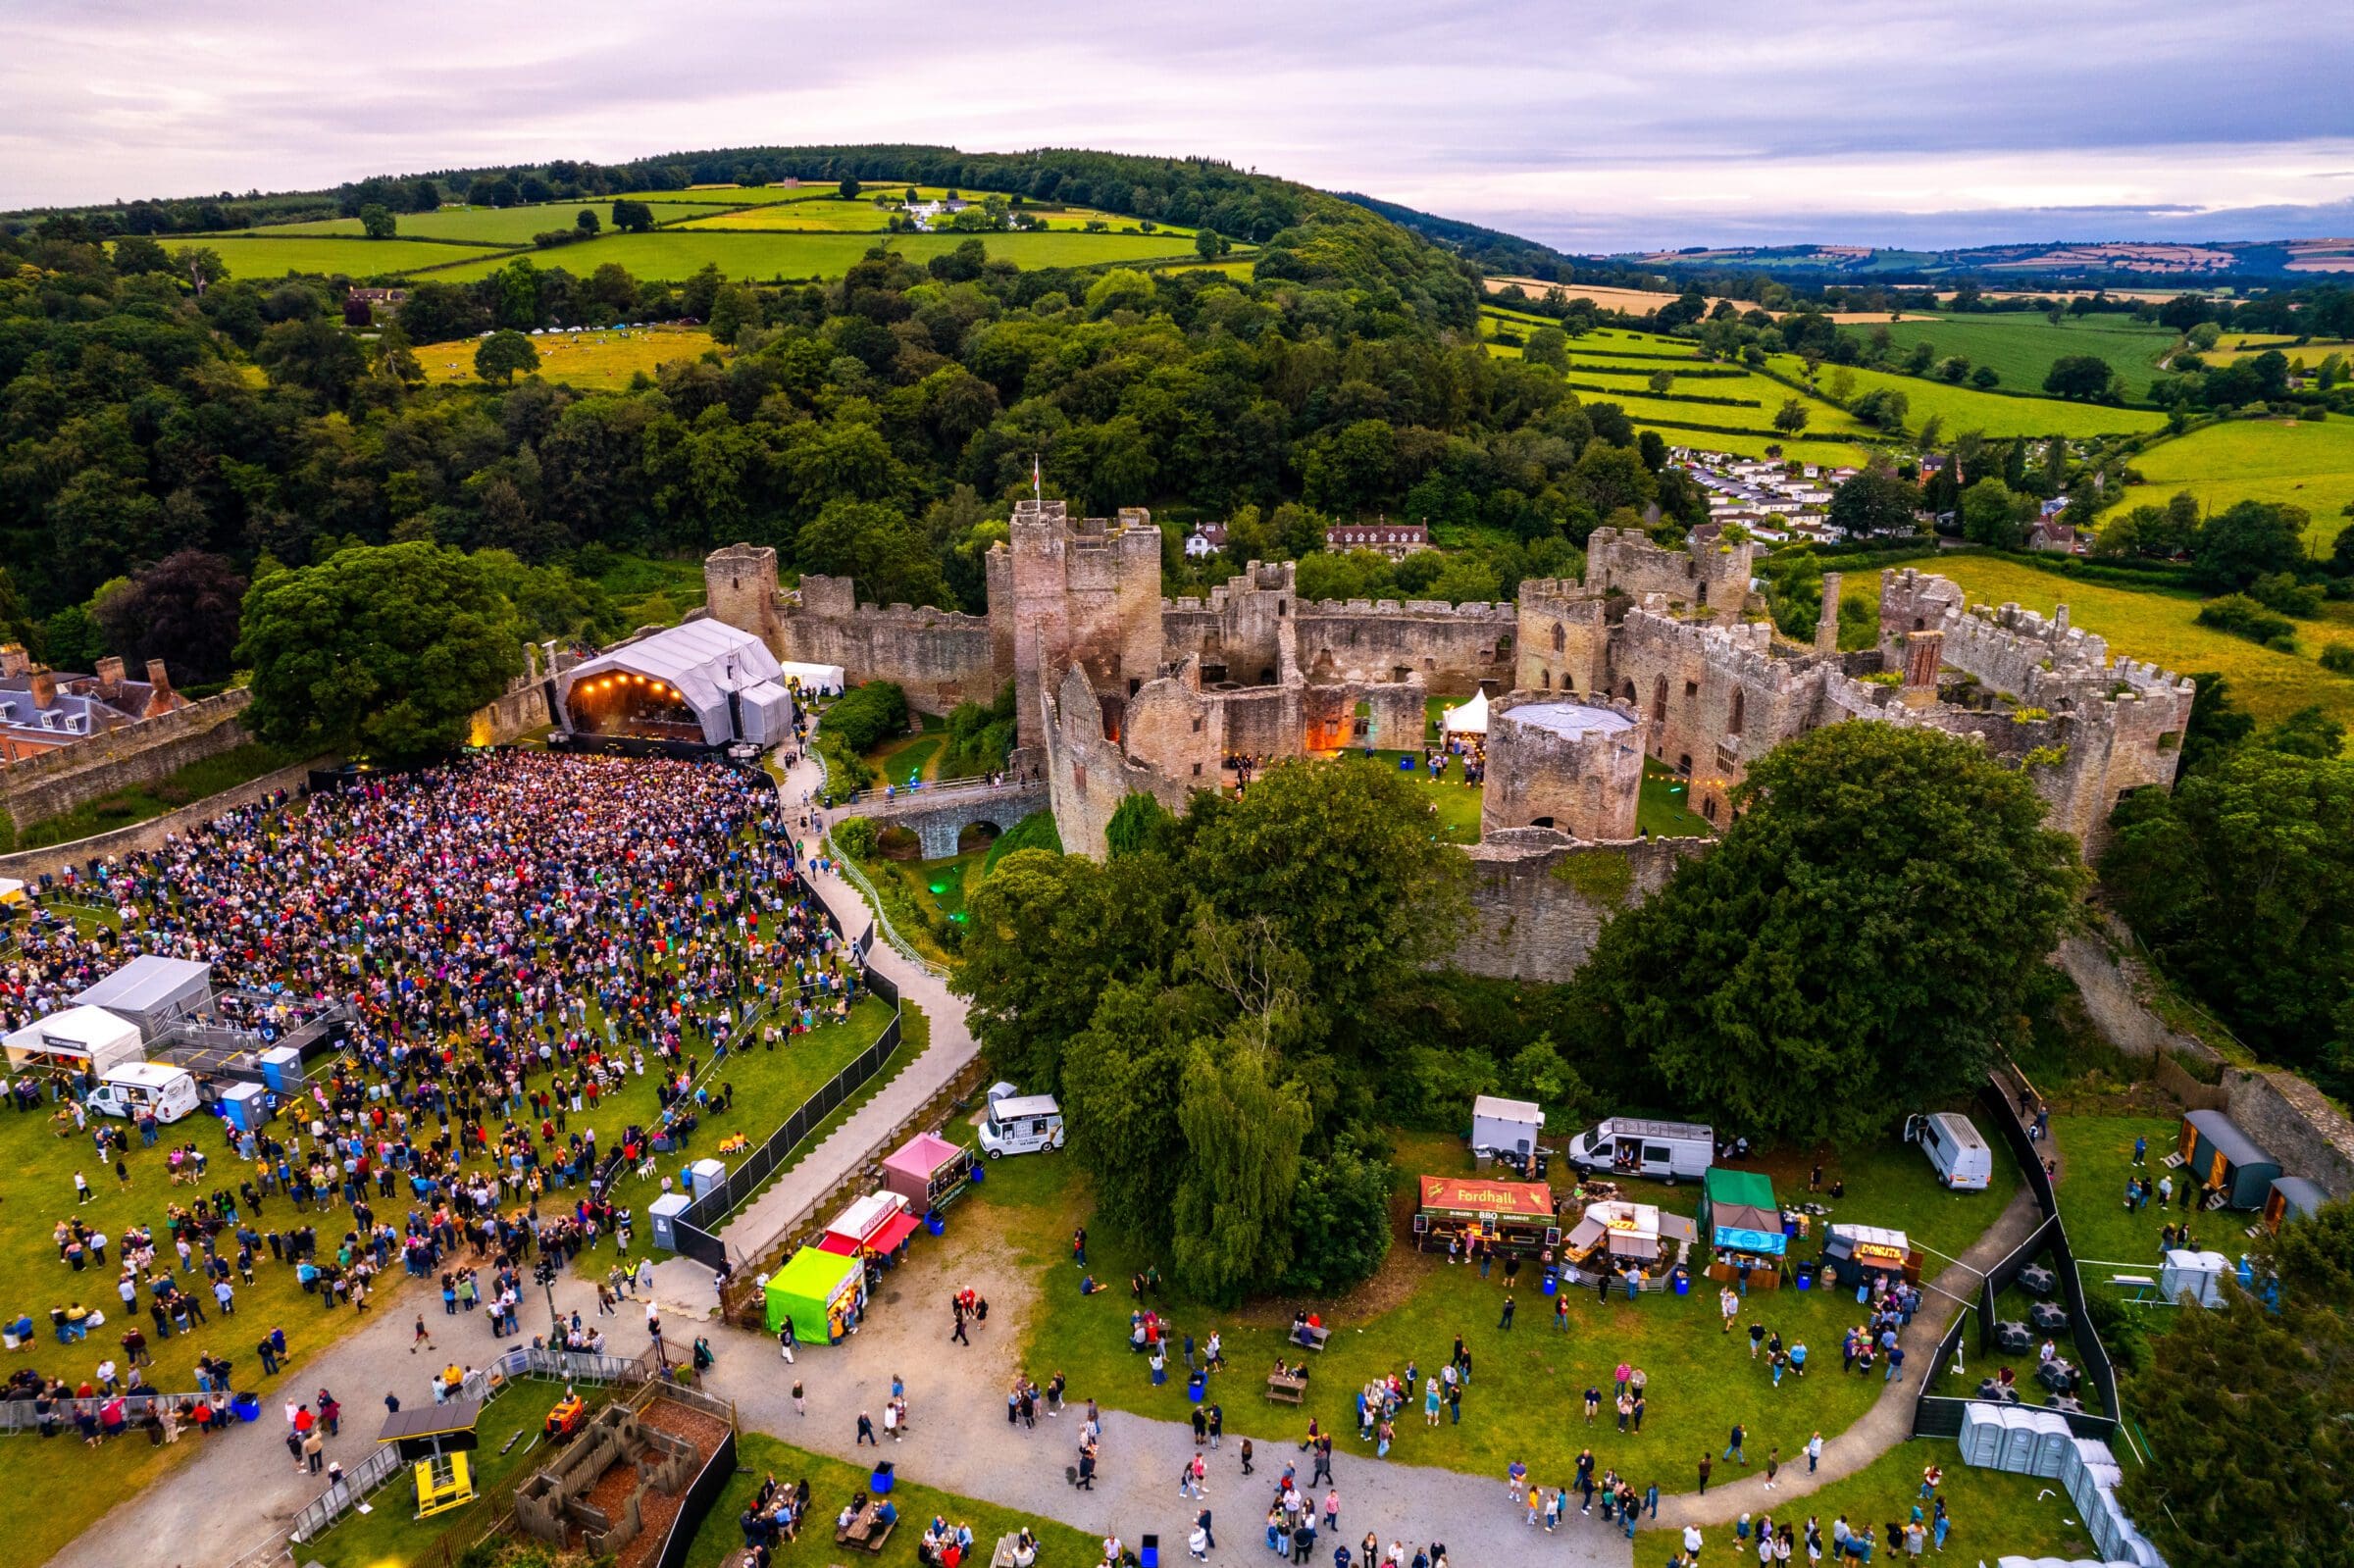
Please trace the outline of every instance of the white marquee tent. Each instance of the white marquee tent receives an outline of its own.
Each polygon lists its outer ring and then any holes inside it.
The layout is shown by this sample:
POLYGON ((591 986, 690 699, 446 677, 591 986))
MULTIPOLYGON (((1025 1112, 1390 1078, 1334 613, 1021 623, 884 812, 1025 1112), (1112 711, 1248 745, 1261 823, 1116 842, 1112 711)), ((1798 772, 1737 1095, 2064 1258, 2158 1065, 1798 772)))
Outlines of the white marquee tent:
POLYGON ((1489 706, 1485 690, 1476 693, 1470 701, 1445 711, 1443 729, 1451 733, 1485 734, 1489 729, 1489 706))
POLYGON ((5 1048, 10 1068, 32 1066, 55 1067, 102 1074, 111 1067, 145 1058, 139 1027, 99 1006, 69 1007, 5 1036, 5 1048))
POLYGON ((675 688, 700 724, 705 741, 716 746, 738 739, 767 746, 790 736, 793 705, 779 663, 759 637, 707 617, 662 631, 578 664, 561 676, 560 707, 570 715, 572 690, 583 681, 615 674, 641 676, 675 688))

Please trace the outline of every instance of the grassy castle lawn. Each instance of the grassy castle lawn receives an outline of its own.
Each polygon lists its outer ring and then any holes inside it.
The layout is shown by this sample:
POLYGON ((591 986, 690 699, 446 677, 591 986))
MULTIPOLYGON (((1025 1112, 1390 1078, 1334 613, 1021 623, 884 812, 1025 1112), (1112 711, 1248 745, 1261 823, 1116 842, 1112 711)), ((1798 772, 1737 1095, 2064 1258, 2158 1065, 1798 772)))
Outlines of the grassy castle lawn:
MULTIPOLYGON (((2160 1230, 2184 1218, 2178 1199, 2185 1173, 2162 1163, 2176 1148, 2180 1121, 2154 1117, 2054 1115, 2051 1124, 2061 1162, 2060 1203, 2073 1252, 2086 1264, 2083 1274, 2089 1288, 2100 1286, 2115 1272, 2156 1273, 2161 1253, 2160 1230), (2172 1175, 2178 1194, 2175 1207, 2161 1211, 2154 1196, 2137 1214, 2124 1207, 2127 1177, 2137 1175, 2153 1183, 2172 1175), (2136 1135, 2147 1139, 2146 1165, 2136 1170, 2130 1159, 2136 1135), (2138 1267, 2121 1272, 2093 1265, 2124 1262, 2138 1267)), ((2235 1258, 2247 1244, 2241 1233, 2255 1216, 2220 1211, 2195 1214, 2191 1226, 2203 1245, 2235 1258)))
MULTIPOLYGON (((624 329, 607 329, 530 339, 541 362, 533 375, 550 382, 585 388, 625 389, 638 373, 652 375, 665 363, 695 360, 718 346, 708 332, 694 329, 636 327, 624 329)), ((416 347, 415 353, 430 384, 481 384, 474 364, 480 340, 470 338, 416 347)), ((699 593, 699 568, 695 585, 699 593)))
MULTIPOLYGON (((2012 1555, 2083 1559, 2095 1556, 2089 1534, 2075 1518, 2073 1502, 2049 1481, 1962 1464, 1956 1443, 1919 1438, 1902 1443, 1863 1470, 1815 1492, 1773 1505, 1777 1523, 1786 1518, 1799 1528, 1797 1550, 1803 1555, 1803 1521, 1811 1516, 1819 1520, 1827 1553, 1834 1520, 1844 1515, 1856 1530, 1869 1524, 1875 1535, 1874 1562, 1887 1563, 1901 1558, 1901 1540, 1893 1549, 1884 1536, 1888 1522, 1907 1523, 1918 1497, 1924 1468, 1933 1463, 1943 1472, 1940 1488, 1953 1522, 1945 1555, 1963 1563, 2012 1555)), ((1668 1563, 1682 1547, 1681 1531, 1639 1530, 1633 1552, 1637 1563, 1668 1563)), ((1704 1562, 1737 1551, 1733 1525, 1704 1527, 1704 1562)), ((1926 1526, 1933 1505, 1923 1503, 1923 1522, 1926 1526)), ((1728 1559, 1746 1566, 1746 1559, 1736 1554, 1728 1559)), ((1803 1458, 1795 1468, 1804 1476, 1803 1458)))
POLYGON ((2131 461, 2145 482, 2125 488, 2106 514, 2140 505, 2163 506, 2175 492, 2187 490, 2208 513, 2250 499, 2301 507, 2310 515, 2305 544, 2310 551, 2327 554, 2339 531, 2352 524, 2344 509, 2354 502, 2354 421, 2340 417, 2318 422, 2268 419, 2225 421, 2150 446, 2131 461))
MULTIPOLYGON (((1299 1409, 1268 1402, 1263 1379, 1276 1358, 1303 1358, 1284 1337, 1296 1301, 1289 1296, 1220 1311, 1167 1292, 1151 1303, 1203 1344, 1212 1328, 1222 1333, 1229 1370, 1211 1377, 1208 1398, 1222 1405, 1228 1432, 1275 1444, 1296 1441, 1315 1416, 1351 1455, 1370 1455, 1357 1439, 1353 1396, 1367 1380, 1416 1364, 1425 1378, 1441 1367, 1458 1332, 1472 1350, 1475 1370, 1461 1424, 1424 1425, 1419 1391, 1398 1420, 1395 1458, 1493 1476, 1518 1456, 1550 1485, 1568 1480, 1578 1449, 1591 1443, 1599 1462, 1672 1492, 1690 1489, 1698 1452, 1720 1449, 1730 1422, 1745 1422, 1756 1463, 1776 1443, 1789 1459, 1817 1429, 1832 1437, 1855 1422, 1880 1393, 1882 1381, 1841 1373, 1839 1340, 1857 1316, 1852 1294, 1825 1290, 1752 1292, 1743 1311, 1810 1348, 1810 1371, 1774 1389, 1764 1362, 1751 1362, 1745 1332, 1721 1333, 1714 1286, 1699 1280, 1688 1296, 1658 1292, 1628 1303, 1620 1287, 1606 1304, 1588 1288, 1567 1294, 1567 1331, 1557 1330, 1533 1260, 1520 1270, 1513 1328, 1498 1328, 1506 1288, 1501 1264, 1483 1281, 1475 1268, 1414 1251, 1406 1231, 1418 1174, 1469 1174, 1469 1160, 1455 1138, 1414 1134, 1399 1138, 1393 1202, 1396 1245, 1377 1278, 1344 1300, 1316 1304, 1333 1332, 1329 1350, 1310 1359, 1311 1389, 1299 1409), (1620 1437, 1610 1407, 1589 1427, 1578 1399, 1589 1385, 1610 1394, 1620 1359, 1649 1373, 1645 1431, 1620 1437)), ((1072 1228, 1092 1219, 1086 1179, 1069 1159, 1022 1158, 994 1162, 973 1201, 998 1211, 1012 1259, 1042 1274, 1042 1295, 1029 1321, 1023 1365, 1042 1382, 1058 1368, 1069 1376, 1071 1395, 1168 1420, 1189 1419, 1181 1360, 1164 1388, 1151 1388, 1145 1357, 1129 1350, 1130 1274, 1157 1261, 1091 1223, 1090 1271, 1107 1290, 1082 1298, 1068 1244, 1072 1228)), ((1827 1163, 1826 1182, 1844 1177, 1850 1189, 1837 1218, 1906 1229, 1926 1245, 1951 1253, 1969 1245, 2008 1203, 2018 1173, 2004 1166, 1989 1193, 1956 1194, 1937 1188, 1925 1158, 1890 1138, 1827 1163)), ((1699 1198, 1697 1187, 1630 1184, 1634 1200, 1688 1214, 1699 1198)), ((1781 1193, 1803 1194, 1810 1158, 1799 1153, 1764 1163, 1781 1193)), ((1809 1239, 1793 1255, 1811 1259, 1819 1249, 1809 1239)))
MULTIPOLYGON (((2264 723, 2276 723, 2305 706, 2317 705, 2340 723, 2354 723, 2354 681, 2323 671, 2316 662, 2320 648, 2332 642, 2354 642, 2354 605, 2328 605, 2322 620, 2298 623, 2299 651, 2284 653, 2194 623, 2201 601, 2194 593, 2158 588, 2124 588, 2072 579, 2009 558, 1965 551, 1946 551, 1911 565, 1960 582, 1971 604, 2015 602, 2048 616, 2060 602, 2070 605, 2072 624, 2105 636, 2111 656, 2154 662, 2180 675, 2214 671, 2229 680, 2233 699, 2264 723)), ((1842 594, 1876 609, 1879 588, 1877 573, 1850 573, 1842 594)))
POLYGON ((1705 818, 1687 808, 1688 786, 1666 764, 1647 756, 1638 813, 1638 827, 1652 837, 1713 836, 1714 828, 1705 818))
MULTIPOLYGON (((742 1552, 741 1515, 754 1500, 764 1478, 772 1473, 782 1485, 809 1482, 812 1516, 794 1543, 779 1544, 779 1562, 815 1564, 838 1561, 845 1554, 832 1543, 833 1520, 853 1493, 867 1489, 870 1468, 816 1454, 755 1432, 740 1434, 738 1474, 717 1498, 685 1557, 689 1568, 720 1568, 742 1552)), ((1100 1558, 1100 1541, 1087 1532, 930 1488, 903 1469, 898 1471, 892 1494, 901 1518, 885 1548, 870 1559, 891 1568, 913 1566, 924 1530, 935 1515, 971 1528, 975 1543, 972 1561, 985 1564, 998 1538, 1028 1527, 1040 1543, 1039 1562, 1058 1568, 1076 1568, 1100 1558)), ((1162 1563, 1172 1560, 1164 1544, 1162 1563)))

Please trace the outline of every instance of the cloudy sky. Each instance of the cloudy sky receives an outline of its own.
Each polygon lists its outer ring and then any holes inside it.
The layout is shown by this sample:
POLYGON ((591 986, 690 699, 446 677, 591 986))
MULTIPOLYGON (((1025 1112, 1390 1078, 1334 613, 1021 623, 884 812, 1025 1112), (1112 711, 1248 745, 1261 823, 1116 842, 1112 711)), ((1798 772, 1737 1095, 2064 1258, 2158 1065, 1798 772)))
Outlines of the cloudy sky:
POLYGON ((1031 0, 1012 6, 913 0, 884 6, 780 0, 405 0, 396 6, 220 0, 0 0, 0 206, 321 186, 369 174, 766 143, 909 141, 996 151, 1053 145, 1211 156, 1330 188, 1361 191, 1585 251, 1795 241, 1943 245, 2031 239, 2281 237, 2354 232, 2354 6, 2263 0, 2021 0, 1636 4, 1236 0, 1031 0))

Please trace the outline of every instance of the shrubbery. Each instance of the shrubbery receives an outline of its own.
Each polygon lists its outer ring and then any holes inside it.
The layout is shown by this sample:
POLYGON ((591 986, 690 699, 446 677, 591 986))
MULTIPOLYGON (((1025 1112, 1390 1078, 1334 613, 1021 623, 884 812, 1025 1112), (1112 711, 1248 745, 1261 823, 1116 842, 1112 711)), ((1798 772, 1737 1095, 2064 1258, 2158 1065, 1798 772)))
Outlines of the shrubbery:
POLYGON ((2293 622, 2267 609, 2255 599, 2245 594, 2234 593, 2221 596, 2204 604, 2195 617, 2196 624, 2247 638, 2265 646, 2285 647, 2293 644, 2295 628, 2293 622))
POLYGON ((837 802, 872 785, 877 778, 862 754, 887 737, 904 731, 909 714, 903 690, 894 683, 874 682, 854 688, 825 711, 817 731, 816 748, 827 765, 827 800, 837 802))
POLYGON ((1040 811, 1024 818, 995 841, 984 858, 982 871, 985 876, 996 867, 1002 857, 1021 849, 1036 848, 1059 854, 1064 852, 1051 812, 1040 811))

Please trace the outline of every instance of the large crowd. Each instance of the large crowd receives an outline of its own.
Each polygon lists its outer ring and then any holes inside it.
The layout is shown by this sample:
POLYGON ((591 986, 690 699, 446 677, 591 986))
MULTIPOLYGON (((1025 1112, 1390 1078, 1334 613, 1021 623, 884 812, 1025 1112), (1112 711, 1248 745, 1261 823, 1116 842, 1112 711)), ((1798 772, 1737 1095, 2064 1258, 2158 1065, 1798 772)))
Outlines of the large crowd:
MULTIPOLYGON (((266 801, 73 880, 68 896, 113 911, 112 922, 35 920, 0 973, 0 1016, 12 1029, 64 1006, 72 995, 141 952, 209 961, 217 993, 245 1019, 289 1028, 340 998, 354 1014, 344 1038, 256 1133, 215 1124, 228 1154, 207 1153, 182 1124, 122 1123, 87 1110, 88 1076, 30 1072, 8 1085, 10 1103, 91 1146, 90 1165, 130 1186, 129 1149, 167 1140, 174 1200, 118 1243, 120 1315, 136 1335, 142 1313, 164 1340, 232 1311, 233 1282, 264 1268, 291 1268, 324 1310, 366 1308, 376 1275, 394 1267, 438 1284, 446 1312, 481 1301, 495 1334, 519 1332, 515 1309, 536 1251, 571 1260, 610 1239, 629 1246, 631 1213, 610 1200, 609 1179, 689 1145, 700 1123, 732 1101, 724 1061, 848 1014, 859 965, 795 881, 795 826, 765 776, 712 765, 502 751, 405 776, 370 776, 300 807, 266 801)), ((77 1343, 106 1315, 73 1298, 82 1273, 109 1267, 108 1237, 68 1213, 59 1219, 57 1340, 77 1343)), ((9 1393, 77 1394, 82 1381, 20 1373, 9 1393)))

